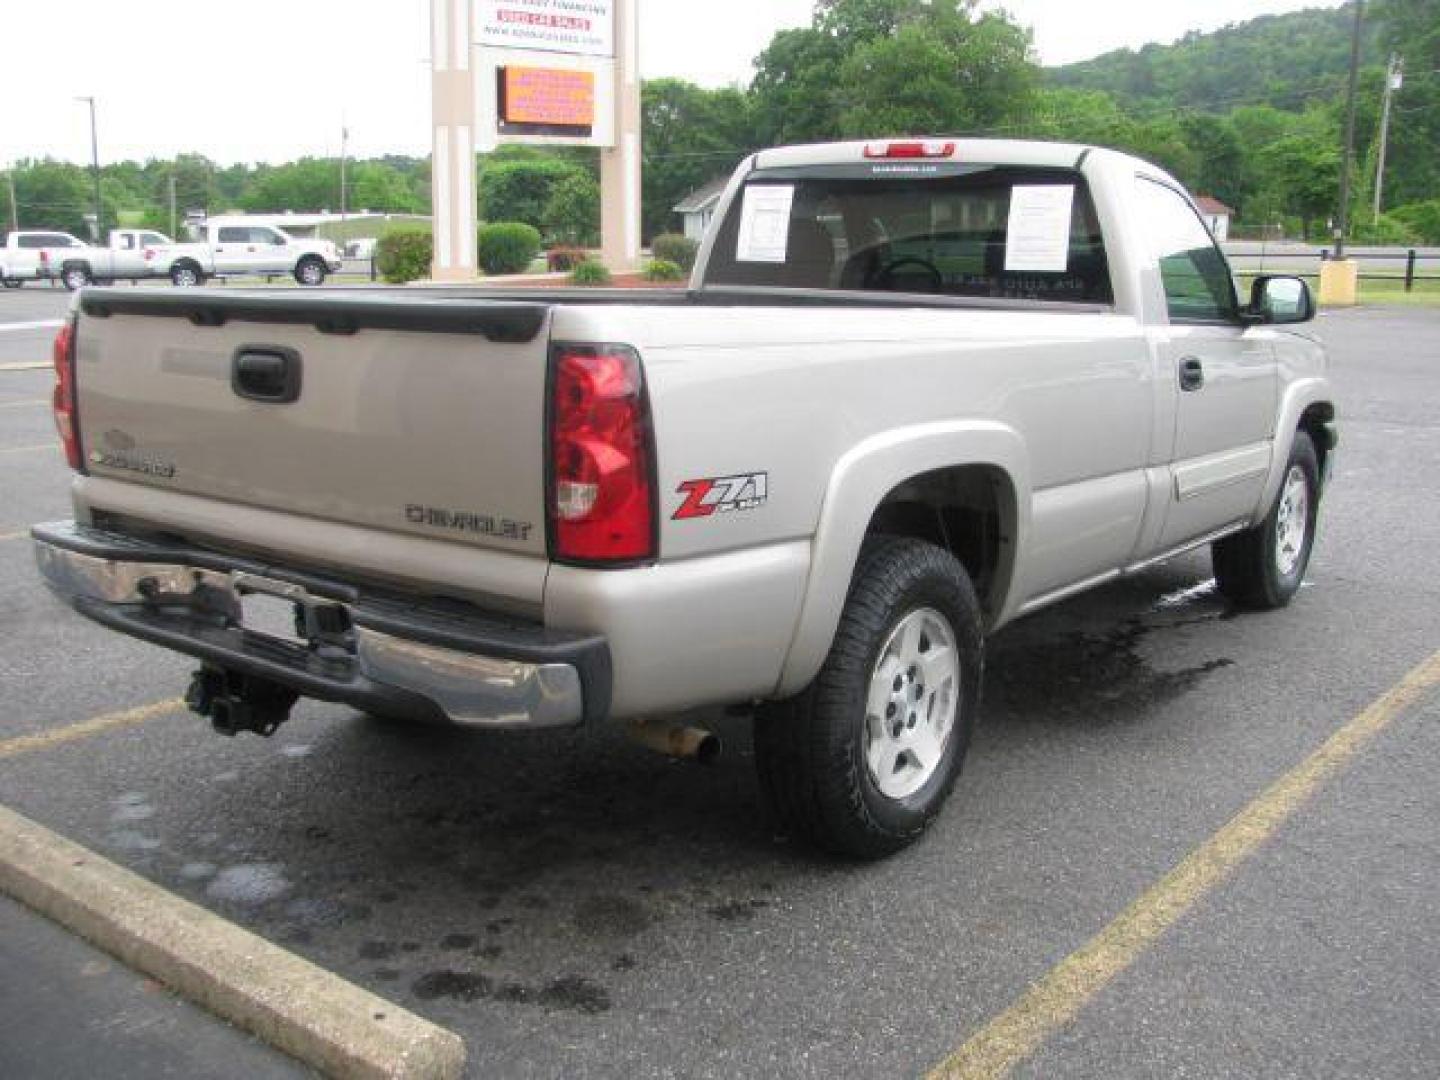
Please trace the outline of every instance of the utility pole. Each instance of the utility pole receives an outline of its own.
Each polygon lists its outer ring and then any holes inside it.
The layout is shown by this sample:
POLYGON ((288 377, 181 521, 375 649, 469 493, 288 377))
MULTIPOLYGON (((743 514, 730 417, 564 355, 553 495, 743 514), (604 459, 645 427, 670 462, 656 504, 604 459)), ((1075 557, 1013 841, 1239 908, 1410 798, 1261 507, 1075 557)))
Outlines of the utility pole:
POLYGON ((1363 26, 1364 0, 1356 0, 1347 99, 1347 116, 1345 130, 1338 223, 1335 236, 1337 261, 1344 258, 1344 246, 1349 227, 1349 215, 1352 181, 1357 90, 1363 26))
POLYGON ((14 177, 13 166, 7 173, 10 209, 11 231, 19 231, 18 207, 14 177))
POLYGON ((168 179, 168 188, 170 223, 170 235, 173 240, 177 235, 178 227, 176 181, 173 171, 168 179))
POLYGON ((340 207, 343 244, 343 232, 347 217, 348 205, 347 176, 348 132, 344 117, 342 116, 341 148, 340 165, 340 207))
POLYGON ((1403 87, 1403 59, 1392 53, 1386 75, 1375 184, 1373 214, 1377 224, 1381 214, 1385 168, 1388 148, 1388 134, 1394 93, 1403 87))
POLYGON ((94 96, 76 97, 76 100, 86 102, 90 110, 92 154, 92 168, 95 192, 95 218, 96 244, 102 243, 104 237, 102 215, 101 180, 98 152, 98 143, 96 117, 96 104, 94 96))

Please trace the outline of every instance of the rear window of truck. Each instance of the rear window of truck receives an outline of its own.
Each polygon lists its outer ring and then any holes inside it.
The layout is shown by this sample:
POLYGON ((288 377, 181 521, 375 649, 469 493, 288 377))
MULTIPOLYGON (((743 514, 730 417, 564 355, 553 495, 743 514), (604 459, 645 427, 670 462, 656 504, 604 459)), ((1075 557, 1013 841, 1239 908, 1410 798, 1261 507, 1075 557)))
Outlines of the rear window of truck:
POLYGON ((719 230, 706 277, 707 284, 1104 304, 1114 303, 1108 261, 1092 200, 1083 178, 1075 170, 946 165, 908 168, 877 164, 756 171, 736 198, 719 230))

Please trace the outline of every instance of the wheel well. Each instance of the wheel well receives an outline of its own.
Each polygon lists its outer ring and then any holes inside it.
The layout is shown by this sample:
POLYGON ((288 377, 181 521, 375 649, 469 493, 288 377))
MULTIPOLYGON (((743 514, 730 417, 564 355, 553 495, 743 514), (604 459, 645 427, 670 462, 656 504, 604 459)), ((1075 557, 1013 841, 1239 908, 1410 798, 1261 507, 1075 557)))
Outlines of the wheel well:
POLYGON ((202 269, 199 263, 194 259, 189 257, 185 257, 178 260, 170 266, 171 271, 180 268, 195 268, 197 271, 202 269))
POLYGON ((1335 419, 1335 410, 1333 404, 1326 402, 1310 405, 1301 416, 1298 428, 1309 435, 1315 448, 1322 476, 1324 475, 1327 461, 1332 449, 1326 425, 1335 419))
POLYGON ((866 532, 911 537, 933 543, 951 552, 967 570, 986 616, 998 616, 1009 586, 1015 550, 1016 499, 1009 475, 997 467, 976 465, 938 470, 909 479, 892 490, 874 511, 866 532))

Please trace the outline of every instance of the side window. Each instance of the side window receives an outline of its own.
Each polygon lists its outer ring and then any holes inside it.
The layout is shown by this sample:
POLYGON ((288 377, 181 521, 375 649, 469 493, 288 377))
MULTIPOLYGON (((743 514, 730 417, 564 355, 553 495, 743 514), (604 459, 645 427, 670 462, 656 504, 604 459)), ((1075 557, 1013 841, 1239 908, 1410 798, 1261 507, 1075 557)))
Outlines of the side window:
POLYGON ((152 232, 146 232, 141 235, 140 240, 144 246, 161 246, 167 243, 164 237, 160 234, 152 232))
POLYGON ((282 241, 280 235, 272 229, 264 228, 252 228, 251 233, 251 239, 253 243, 264 245, 279 245, 282 241))
POLYGON ((1183 197, 1168 187, 1144 178, 1137 178, 1140 209, 1153 254, 1158 260, 1170 317, 1177 321, 1233 322, 1238 314, 1234 284, 1224 257, 1202 219, 1183 197))
POLYGON ((48 246, 46 239, 43 235, 33 234, 19 237, 19 247, 23 249, 39 249, 48 246))
POLYGON ((119 238, 119 248, 126 250, 134 250, 135 246, 135 235, 132 233, 122 233, 119 238))
POLYGON ((241 227, 221 227, 219 231, 219 243, 248 243, 250 239, 250 229, 241 227))

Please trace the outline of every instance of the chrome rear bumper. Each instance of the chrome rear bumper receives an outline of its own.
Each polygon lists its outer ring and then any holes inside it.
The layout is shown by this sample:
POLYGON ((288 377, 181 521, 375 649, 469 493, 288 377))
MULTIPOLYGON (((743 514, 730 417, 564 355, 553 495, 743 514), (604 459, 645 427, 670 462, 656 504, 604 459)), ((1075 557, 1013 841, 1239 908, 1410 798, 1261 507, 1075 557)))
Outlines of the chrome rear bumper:
POLYGON ((602 638, 553 633, 537 625, 504 621, 457 602, 407 600, 255 561, 60 521, 32 529, 38 567, 48 586, 80 613, 114 629, 197 658, 214 667, 274 681, 307 696, 350 704, 364 710, 494 729, 529 729, 574 726, 608 714, 611 681, 609 651, 602 638), (296 633, 283 635, 246 625, 245 599, 259 594, 293 606, 296 633))

